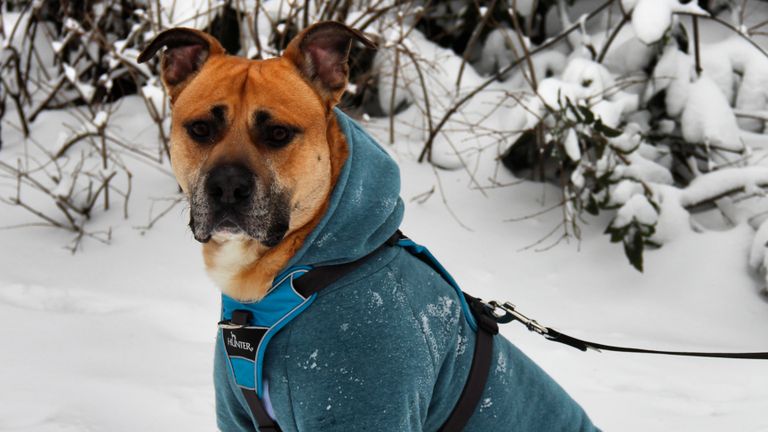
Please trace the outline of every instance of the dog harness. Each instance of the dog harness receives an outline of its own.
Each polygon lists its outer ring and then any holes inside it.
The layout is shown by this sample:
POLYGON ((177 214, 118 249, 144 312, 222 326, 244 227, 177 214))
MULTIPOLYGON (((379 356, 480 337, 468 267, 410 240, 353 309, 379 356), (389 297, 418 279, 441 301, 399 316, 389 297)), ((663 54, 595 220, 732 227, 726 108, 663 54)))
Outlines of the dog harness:
POLYGON ((489 374, 494 335, 498 333, 498 323, 483 309, 484 304, 479 300, 462 292, 453 278, 425 247, 417 244, 398 231, 380 247, 369 255, 349 263, 319 267, 299 266, 289 268, 278 276, 268 294, 259 302, 241 302, 222 294, 222 319, 219 324, 230 367, 235 382, 241 391, 261 432, 281 431, 279 425, 270 417, 264 403, 265 387, 263 379, 264 356, 269 342, 273 336, 312 304, 320 291, 362 265, 384 247, 400 247, 427 264, 447 281, 458 293, 464 317, 477 335, 473 358, 468 377, 457 404, 440 430, 444 432, 461 431, 473 413, 482 394, 489 374))

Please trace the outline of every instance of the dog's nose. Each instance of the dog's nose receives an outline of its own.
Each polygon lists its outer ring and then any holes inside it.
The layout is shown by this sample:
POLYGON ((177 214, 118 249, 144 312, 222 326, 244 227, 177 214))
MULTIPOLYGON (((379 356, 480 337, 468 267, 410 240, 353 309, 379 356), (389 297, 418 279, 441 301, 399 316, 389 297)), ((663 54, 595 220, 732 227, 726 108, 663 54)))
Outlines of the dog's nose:
POLYGON ((254 181, 253 175, 250 170, 240 165, 230 164, 219 166, 210 171, 206 184, 206 191, 211 202, 226 206, 230 206, 242 203, 248 200, 253 189, 254 181))

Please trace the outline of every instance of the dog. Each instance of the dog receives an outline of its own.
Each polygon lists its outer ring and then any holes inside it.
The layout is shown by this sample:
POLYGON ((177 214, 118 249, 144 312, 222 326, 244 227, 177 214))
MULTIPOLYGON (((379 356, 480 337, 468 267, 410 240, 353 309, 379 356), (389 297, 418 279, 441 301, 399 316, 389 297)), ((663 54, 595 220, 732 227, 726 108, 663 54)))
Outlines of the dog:
MULTIPOLYGON (((257 61, 228 55, 215 38, 194 29, 174 28, 159 34, 138 57, 145 62, 164 49, 159 69, 172 106, 170 146, 173 171, 190 205, 190 227, 195 239, 202 243, 206 271, 222 292, 223 322, 214 352, 217 426, 224 431, 284 430, 289 431, 419 431, 452 430, 444 425, 459 401, 472 365, 477 323, 471 317, 460 294, 440 268, 388 241, 398 229, 405 208, 399 196, 399 172, 396 164, 361 127, 336 107, 348 84, 348 56, 353 42, 372 48, 376 46, 360 32, 338 22, 321 22, 308 27, 293 39, 280 57, 257 61), (312 268, 360 263, 320 292, 301 296, 293 284, 312 268), (251 342, 243 332, 247 327, 261 336, 251 342), (273 305, 287 310, 275 316, 273 305), (259 328, 260 319, 270 323, 259 328)), ((551 378, 503 337, 494 335, 489 376, 476 407, 466 414, 460 430, 596 431, 585 412, 551 378)))

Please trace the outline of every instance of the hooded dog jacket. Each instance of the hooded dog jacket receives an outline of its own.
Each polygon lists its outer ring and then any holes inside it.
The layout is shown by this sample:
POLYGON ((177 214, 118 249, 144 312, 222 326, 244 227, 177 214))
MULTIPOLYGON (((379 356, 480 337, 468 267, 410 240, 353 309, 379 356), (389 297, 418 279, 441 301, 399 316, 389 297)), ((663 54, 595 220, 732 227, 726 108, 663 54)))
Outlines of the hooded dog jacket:
MULTIPOLYGON (((225 339, 220 331, 214 356, 217 424, 223 432, 258 431, 240 387, 246 381, 258 389, 283 431, 436 431, 446 421, 459 398, 471 366, 476 334, 455 288, 431 267, 401 247, 379 248, 398 228, 403 216, 403 204, 399 196, 400 180, 397 165, 361 127, 337 109, 337 118, 347 141, 350 152, 333 191, 326 214, 275 282, 275 288, 263 301, 286 292, 285 277, 311 267, 352 262, 372 253, 373 257, 320 292, 307 307, 297 307, 290 320, 271 333, 258 367, 233 368, 225 348, 225 339)), ((491 371, 481 399, 466 427, 466 431, 597 431, 583 410, 549 376, 500 334, 494 337, 491 371)), ((222 309, 232 308, 232 300, 224 297, 222 309)), ((230 338, 229 343, 242 343, 230 338)))

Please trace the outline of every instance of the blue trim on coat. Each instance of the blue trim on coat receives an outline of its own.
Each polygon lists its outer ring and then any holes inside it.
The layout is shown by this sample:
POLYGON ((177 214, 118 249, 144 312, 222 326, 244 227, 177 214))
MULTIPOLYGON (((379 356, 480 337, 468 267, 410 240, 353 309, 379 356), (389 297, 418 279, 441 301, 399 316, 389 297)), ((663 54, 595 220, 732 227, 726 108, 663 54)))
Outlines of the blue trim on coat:
POLYGON ((306 298, 300 295, 293 286, 293 281, 307 272, 310 268, 306 266, 298 266, 286 270, 277 277, 272 287, 264 298, 259 301, 249 302, 241 302, 222 293, 222 306, 221 321, 228 321, 232 319, 232 315, 235 310, 247 310, 252 314, 248 326, 268 329, 258 344, 256 354, 256 362, 238 357, 228 356, 237 385, 251 390, 255 389, 258 396, 262 398, 263 388, 263 361, 268 343, 275 334, 310 305, 316 299, 316 293, 306 298), (246 372, 249 367, 250 371, 246 372))

